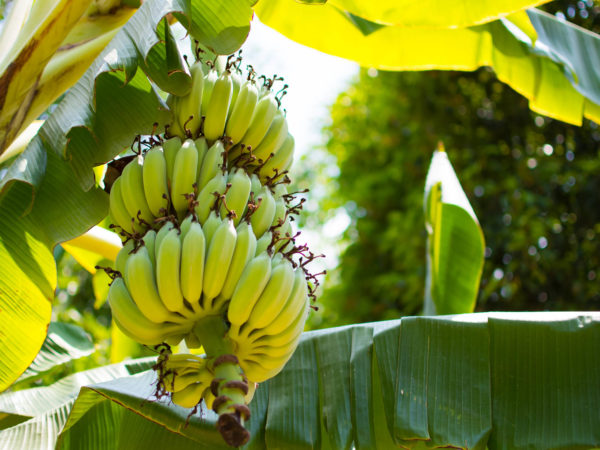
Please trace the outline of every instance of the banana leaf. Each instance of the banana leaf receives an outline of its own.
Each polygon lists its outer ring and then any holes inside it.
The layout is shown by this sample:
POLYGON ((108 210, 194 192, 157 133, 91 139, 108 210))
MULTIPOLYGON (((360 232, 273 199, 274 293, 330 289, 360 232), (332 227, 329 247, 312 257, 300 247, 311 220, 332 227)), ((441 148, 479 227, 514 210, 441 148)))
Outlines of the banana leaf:
MULTIPOLYGON (((373 20, 373 16, 360 11, 379 8, 379 2, 329 2, 323 5, 309 5, 290 0, 271 0, 258 2, 254 9, 262 22, 297 42, 329 54, 355 61, 364 66, 387 70, 457 70, 470 71, 486 65, 492 67, 499 78, 528 99, 532 110, 556 119, 579 125, 584 117, 600 123, 600 75, 597 69, 600 56, 600 37, 596 34, 534 9, 513 12, 499 19, 465 27, 444 28, 453 21, 454 14, 431 13, 431 9, 420 3, 407 13, 424 26, 391 25, 374 27, 365 25, 365 18, 354 20, 352 16, 361 13, 373 20), (438 18, 440 22, 436 28, 427 24, 428 17, 438 18), (335 5, 350 8, 344 10, 335 5)), ((505 2, 493 2, 498 11, 509 4, 505 2)), ((454 8, 461 14, 454 2, 447 3, 446 8, 454 8)))
POLYGON ((56 268, 52 252, 55 245, 80 235, 104 218, 108 211, 108 196, 95 186, 93 167, 105 163, 132 143, 135 135, 151 133, 155 122, 162 124, 169 120, 164 104, 156 90, 156 86, 167 92, 183 94, 189 90, 190 80, 181 57, 170 51, 176 46, 170 29, 163 18, 170 13, 176 13, 190 33, 216 52, 231 52, 240 47, 247 35, 252 11, 246 0, 234 0, 224 3, 217 0, 176 0, 169 2, 151 0, 144 2, 132 18, 116 35, 77 84, 67 94, 25 150, 8 167, 0 181, 0 361, 0 391, 5 390, 31 363, 44 341, 51 314, 51 303, 56 285, 56 268))
POLYGON ((427 250, 427 276, 425 294, 424 315, 469 313, 474 311, 483 267, 485 246, 483 233, 476 216, 463 190, 446 153, 442 147, 433 153, 425 185, 425 225, 428 233, 427 250))
POLYGON ((88 356, 94 352, 95 348, 90 336, 81 328, 71 324, 59 322, 51 322, 48 329, 48 333, 40 351, 35 358, 33 362, 19 378, 18 382, 39 376, 45 372, 53 369, 58 366, 83 357, 88 356))
MULTIPOLYGON (((372 22, 388 25, 399 25, 407 27, 461 28, 488 22, 513 13, 545 3, 548 0, 509 0, 501 1, 487 0, 475 2, 464 0, 449 2, 442 0, 431 0, 427 2, 416 2, 409 0, 383 0, 379 1, 343 0, 323 0, 319 3, 327 3, 352 14, 372 22)), ((301 3, 313 3, 311 0, 307 1, 300 0, 301 3)))
POLYGON ((153 357, 123 363, 106 366, 71 375, 49 386, 33 388, 19 391, 5 393, 0 396, 0 449, 9 449, 14 450, 21 449, 33 450, 54 448, 54 444, 68 417, 74 402, 82 386, 99 383, 138 373, 147 370, 155 362, 153 357))
MULTIPOLYGON (((253 436, 246 449, 304 448, 367 449, 454 447, 467 449, 590 448, 600 446, 600 357, 597 351, 600 344, 600 313, 487 313, 425 317, 408 317, 392 321, 362 324, 305 333, 296 352, 280 374, 259 386, 250 407, 252 415, 248 425, 253 436)), ((194 414, 167 401, 153 402, 155 376, 150 371, 83 386, 66 419, 65 410, 39 411, 61 417, 63 428, 57 440, 57 448, 116 449, 142 448, 155 442, 178 448, 226 448, 214 427, 215 414, 202 408, 194 414)), ((24 443, 32 431, 23 428, 25 422, 0 433, 20 433, 24 443)), ((0 396, 0 411, 5 411, 3 397, 25 395, 23 391, 0 396)), ((26 415, 36 411, 13 408, 9 412, 26 415)), ((36 448, 53 448, 53 442, 36 448)))

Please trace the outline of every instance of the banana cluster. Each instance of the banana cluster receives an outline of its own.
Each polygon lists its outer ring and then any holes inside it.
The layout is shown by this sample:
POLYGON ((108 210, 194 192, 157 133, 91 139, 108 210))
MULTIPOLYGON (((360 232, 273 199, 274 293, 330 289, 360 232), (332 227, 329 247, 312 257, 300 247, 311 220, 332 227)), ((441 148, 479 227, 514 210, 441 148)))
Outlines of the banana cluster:
POLYGON ((265 78, 262 86, 258 87, 254 77, 255 73, 251 70, 245 81, 240 70, 233 63, 221 74, 214 68, 204 72, 206 65, 199 61, 191 66, 192 86, 190 93, 186 97, 169 96, 168 103, 173 114, 173 120, 169 129, 169 134, 183 138, 203 135, 210 144, 218 139, 226 138, 233 146, 229 155, 230 161, 241 160, 253 167, 263 182, 288 170, 293 161, 294 139, 288 131, 287 119, 284 112, 280 107, 281 97, 285 92, 285 85, 280 94, 272 90, 273 84, 278 78, 269 79, 265 78))
POLYGON ((303 200, 293 205, 295 195, 289 193, 287 171, 292 161, 294 142, 280 107, 280 99, 271 90, 273 79, 259 89, 251 75, 244 82, 237 68, 229 68, 219 74, 213 68, 205 73, 200 62, 191 67, 193 86, 187 97, 170 97, 168 102, 174 114, 174 121, 163 136, 154 137, 125 167, 110 190, 110 215, 125 242, 117 257, 108 297, 114 320, 124 333, 140 343, 158 348, 165 342, 167 351, 162 352, 156 367, 159 377, 159 391, 170 396, 174 403, 187 408, 195 407, 202 401, 219 414, 218 428, 227 442, 236 447, 250 438, 243 422, 249 418, 248 404, 257 384, 274 376, 280 371, 296 349, 309 312, 316 279, 306 270, 306 264, 316 257, 303 245, 296 245, 292 221, 301 208, 303 200), (183 339, 188 348, 204 348, 205 355, 171 354, 169 345, 178 345, 183 339))

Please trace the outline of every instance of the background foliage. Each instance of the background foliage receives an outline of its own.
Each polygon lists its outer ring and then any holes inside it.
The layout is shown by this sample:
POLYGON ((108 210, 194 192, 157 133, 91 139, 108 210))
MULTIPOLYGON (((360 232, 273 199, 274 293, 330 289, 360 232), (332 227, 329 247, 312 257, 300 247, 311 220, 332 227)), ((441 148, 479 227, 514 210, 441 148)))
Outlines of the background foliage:
MULTIPOLYGON (((325 151, 336 158, 340 170, 335 183, 331 183, 320 219, 324 223, 336 208, 342 207, 352 220, 345 234, 347 246, 334 273, 329 276, 322 302, 326 305, 324 320, 329 325, 396 318, 420 313, 424 289, 426 235, 423 225, 423 187, 431 154, 438 141, 442 141, 483 228, 487 249, 477 310, 596 310, 600 307, 599 254, 600 212, 595 204, 600 184, 597 174, 600 167, 600 129, 596 123, 585 121, 582 127, 575 127, 531 113, 524 98, 496 79, 489 70, 482 69, 473 73, 453 72, 391 73, 361 70, 360 76, 332 107, 332 124, 325 129, 327 136, 325 151)), ((600 8, 592 2, 552 2, 545 10, 565 15, 571 20, 597 32, 600 27, 600 8)), ((324 163, 319 170, 328 170, 324 163)))

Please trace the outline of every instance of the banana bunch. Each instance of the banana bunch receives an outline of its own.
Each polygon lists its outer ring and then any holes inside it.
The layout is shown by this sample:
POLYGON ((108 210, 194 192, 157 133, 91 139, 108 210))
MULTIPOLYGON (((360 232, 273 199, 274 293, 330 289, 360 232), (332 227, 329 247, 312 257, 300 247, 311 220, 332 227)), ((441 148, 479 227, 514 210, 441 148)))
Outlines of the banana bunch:
POLYGON ((228 335, 236 347, 236 355, 245 374, 254 382, 261 382, 273 377, 280 372, 297 347, 309 310, 309 297, 305 274, 300 266, 294 269, 292 262, 278 254, 271 260, 266 253, 262 253, 248 265, 232 297, 227 313, 228 319, 231 325, 228 335))
POLYGON ((220 73, 197 62, 191 67, 192 87, 186 97, 171 96, 167 101, 175 118, 163 136, 153 136, 125 166, 110 190, 110 215, 125 242, 116 259, 108 298, 116 324, 134 340, 158 349, 166 343, 155 368, 158 375, 157 394, 168 394, 174 403, 187 408, 195 408, 202 402, 219 414, 217 425, 226 442, 233 446, 243 445, 250 437, 243 425, 250 415, 248 406, 257 383, 265 381, 280 372, 297 347, 308 315, 317 280, 305 267, 315 257, 305 245, 297 245, 292 222, 301 209, 304 199, 294 205, 295 193, 289 193, 287 171, 293 160, 294 141, 289 133, 285 115, 280 108, 281 95, 272 92, 273 77, 258 89, 252 71, 245 81, 234 63, 220 73), (171 354, 170 347, 182 341, 190 348, 204 348, 205 355, 171 354))
POLYGON ((246 166, 257 174, 263 182, 281 177, 290 167, 293 161, 294 139, 289 133, 285 113, 281 108, 281 97, 285 94, 287 85, 280 91, 276 93, 272 90, 273 84, 281 79, 275 76, 271 79, 264 78, 263 87, 258 87, 255 78, 255 74, 252 69, 244 82, 240 69, 234 65, 239 59, 229 64, 221 74, 214 67, 205 73, 203 62, 198 61, 191 66, 192 87, 189 93, 183 97, 170 96, 167 102, 173 114, 173 120, 169 126, 169 134, 184 139, 188 137, 204 136, 210 145, 219 139, 225 139, 234 146, 228 156, 231 163, 246 166))
POLYGON ((119 227, 124 237, 143 236, 148 230, 160 228, 166 219, 173 218, 182 221, 189 215, 195 215, 203 226, 208 219, 211 211, 216 210, 221 217, 231 216, 236 226, 248 215, 255 230, 255 234, 258 239, 281 219, 285 220, 285 210, 282 197, 288 194, 283 183, 262 184, 261 179, 249 166, 239 167, 227 163, 227 148, 222 140, 217 140, 209 148, 205 138, 187 139, 182 142, 178 137, 173 137, 139 155, 126 165, 122 173, 112 185, 110 193, 110 214, 114 224, 119 227))

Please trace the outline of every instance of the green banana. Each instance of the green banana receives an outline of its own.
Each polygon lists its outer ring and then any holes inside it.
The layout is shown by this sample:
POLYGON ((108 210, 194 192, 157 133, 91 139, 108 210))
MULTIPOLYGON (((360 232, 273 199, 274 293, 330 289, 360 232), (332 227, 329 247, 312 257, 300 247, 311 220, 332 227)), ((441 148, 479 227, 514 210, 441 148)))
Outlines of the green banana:
POLYGON ((275 334, 263 334, 264 330, 259 330, 250 336, 249 334, 247 345, 251 345, 256 347, 263 346, 281 347, 282 346, 288 345, 299 337, 303 331, 310 308, 308 307, 309 301, 308 297, 304 300, 306 301, 306 306, 291 324, 282 332, 275 334))
POLYGON ((187 139, 182 145, 175 158, 174 171, 171 189, 171 200, 180 222, 189 211, 190 202, 186 195, 191 194, 195 195, 196 172, 197 170, 198 152, 193 140, 187 139))
POLYGON ((136 232, 141 233, 144 229, 141 224, 132 220, 133 219, 126 208, 122 196, 122 180, 119 176, 112 185, 110 194, 109 203, 110 214, 113 222, 123 230, 128 233, 132 233, 136 232))
POLYGON ((291 223, 291 218, 287 216, 287 218, 283 225, 278 230, 280 239, 275 243, 274 248, 275 252, 283 251, 292 245, 291 237, 293 237, 293 231, 291 223))
POLYGON ((276 202, 268 187, 262 187, 260 191, 256 193, 254 197, 256 202, 258 203, 258 207, 250 217, 250 220, 255 234, 259 239, 270 227, 274 219, 276 210, 276 202))
POLYGON ((193 215, 188 215, 181 223, 179 229, 180 227, 180 239, 183 243, 183 241, 192 224, 194 220, 194 219, 193 215))
POLYGON ((207 361, 202 356, 188 353, 176 353, 168 356, 164 363, 165 369, 169 371, 183 372, 196 369, 196 370, 205 369, 207 361))
POLYGON ((173 138, 178 137, 185 138, 186 135, 179 121, 180 114, 179 113, 180 108, 181 98, 173 94, 169 94, 166 101, 167 105, 168 105, 172 115, 172 120, 169 127, 168 132, 169 136, 173 138))
POLYGON ((178 372, 171 372, 166 375, 162 380, 165 386, 166 390, 173 393, 178 392, 186 388, 193 383, 198 383, 199 379, 199 370, 196 369, 182 373, 178 372))
POLYGON ((141 219, 150 225, 154 222, 154 217, 148 206, 145 195, 143 185, 143 160, 138 157, 129 163, 124 169, 120 178, 122 179, 121 192, 124 204, 129 214, 137 220, 139 211, 141 219))
POLYGON ((236 100, 232 105, 230 117, 228 118, 225 133, 230 138, 235 145, 242 140, 250 125, 254 111, 258 101, 258 91, 253 81, 247 81, 240 87, 240 91, 236 100))
POLYGON ((298 342, 294 341, 285 347, 263 347, 263 351, 246 356, 246 359, 253 360, 268 370, 281 370, 290 358, 296 349, 298 342))
POLYGON ((273 377, 279 373, 283 368, 283 367, 273 370, 268 370, 263 367, 258 363, 253 360, 242 359, 240 361, 240 365, 245 374, 248 378, 254 382, 260 383, 269 379, 273 377))
POLYGON ((252 173, 250 177, 251 179, 251 191, 255 193, 255 197, 261 192, 263 188, 263 184, 261 182, 259 176, 254 173, 252 173))
POLYGON ((231 116, 233 108, 236 102, 240 92, 243 83, 243 79, 241 71, 235 68, 231 73, 232 87, 232 94, 227 119, 231 116))
POLYGON ((292 227, 292 221, 290 217, 288 217, 283 225, 279 230, 279 235, 280 239, 273 247, 276 252, 288 250, 292 247, 293 243, 291 238, 294 236, 294 231, 292 227))
POLYGON ((227 314, 229 321, 233 324, 240 326, 246 323, 257 301, 262 293, 270 278, 271 274, 271 259, 267 253, 263 252, 251 260, 246 266, 235 288, 230 301, 227 314))
POLYGON ((178 229, 172 229, 163 239, 160 246, 157 250, 156 265, 156 281, 158 292, 163 304, 169 311, 176 312, 182 312, 184 309, 183 297, 180 284, 181 243, 178 229))
POLYGON ((173 325, 169 325, 167 330, 159 329, 161 330, 145 331, 140 331, 137 327, 134 332, 122 323, 113 315, 113 320, 119 329, 127 336, 133 340, 143 345, 154 346, 159 344, 168 340, 181 331, 179 330, 173 332, 173 334, 163 334, 163 331, 170 332, 175 329, 173 325))
POLYGON ((277 169, 277 173, 280 174, 290 165, 293 160, 294 144, 294 140, 291 134, 288 134, 281 146, 272 158, 269 159, 264 166, 262 166, 259 172, 259 176, 263 182, 268 178, 277 179, 275 169, 277 169))
POLYGON ((270 279, 264 289, 253 308, 249 318, 247 326, 252 329, 260 329, 270 324, 282 310, 291 292, 294 282, 294 272, 293 267, 290 261, 286 259, 282 259, 280 263, 272 268, 270 279))
POLYGON ((182 407, 187 408, 192 408, 199 404, 202 399, 202 394, 207 386, 202 383, 196 382, 179 391, 173 393, 171 398, 174 403, 182 407))
POLYGON ((197 222, 193 222, 191 225, 182 242, 181 266, 180 283, 183 296, 193 307, 200 301, 203 284, 206 247, 206 240, 201 225, 197 222))
POLYGON ((125 274, 125 282, 134 301, 144 316, 150 320, 157 323, 166 322, 181 322, 186 320, 182 316, 173 313, 168 310, 163 303, 157 289, 153 267, 146 248, 143 245, 137 252, 130 256, 127 262, 125 274))
POLYGON ((273 221, 271 222, 271 226, 283 225, 286 219, 287 205, 283 197, 275 197, 275 213, 273 217, 273 221))
POLYGON ((224 193, 226 189, 227 177, 220 170, 202 189, 198 195, 197 200, 197 205, 194 209, 200 223, 205 224, 210 212, 213 208, 217 199, 213 193, 217 192, 220 194, 224 193))
POLYGON ((271 231, 266 231, 257 241, 256 251, 255 255, 260 255, 261 253, 266 252, 268 247, 273 239, 273 235, 271 231))
POLYGON ((226 278, 216 303, 218 305, 222 305, 231 298, 245 267, 254 256, 256 248, 257 241, 251 225, 244 221, 237 228, 237 238, 235 248, 226 278))
POLYGON ((108 301, 114 318, 123 332, 138 342, 147 345, 155 345, 161 343, 165 337, 183 329, 182 325, 156 323, 150 320, 141 312, 136 304, 131 297, 129 292, 122 278, 117 277, 110 286, 108 294, 108 301))
POLYGON ((211 242, 213 236, 218 227, 221 226, 224 221, 215 211, 211 211, 207 219, 203 225, 203 230, 205 237, 207 250, 211 242))
POLYGON ((189 93, 179 101, 178 109, 179 123, 189 130, 192 136, 196 136, 200 130, 201 122, 201 103, 204 85, 204 75, 201 61, 197 61, 190 67, 190 72, 192 80, 192 86, 189 93))
POLYGON ((235 213, 234 224, 236 226, 240 223, 247 205, 251 188, 251 181, 244 169, 237 168, 234 172, 229 173, 228 183, 231 185, 226 194, 225 199, 225 203, 221 205, 220 211, 222 219, 223 218, 228 215, 229 211, 233 211, 235 213))
POLYGON ((222 290, 233 255, 235 249, 237 237, 237 233, 232 220, 227 219, 216 229, 209 243, 206 258, 202 292, 204 293, 203 307, 207 308, 209 300, 216 298, 222 290))
POLYGON ((163 153, 165 158, 167 170, 167 176, 168 186, 171 187, 173 178, 175 159, 178 152, 181 147, 182 143, 181 139, 176 136, 163 141, 162 145, 163 149, 163 153))
POLYGON ((264 161, 273 153, 276 154, 288 136, 288 127, 287 120, 284 114, 281 110, 277 110, 275 116, 267 133, 259 145, 255 148, 253 152, 257 159, 264 161))
MULTIPOLYGON (((271 369, 276 367, 282 364, 281 359, 285 359, 289 358, 296 348, 296 342, 295 340, 287 345, 279 347, 266 346, 252 347, 252 353, 247 355, 243 355, 243 357, 256 360, 258 362, 266 368, 271 369), (270 360, 269 362, 265 361, 266 357, 270 360)), ((286 361, 282 363, 288 362, 286 361)))
POLYGON ((156 264, 155 251, 155 243, 157 234, 155 230, 149 230, 143 237, 144 246, 147 248, 148 254, 153 266, 157 265, 156 264))
POLYGON ((175 227, 173 223, 169 221, 167 221, 159 230, 156 235, 154 247, 155 247, 155 254, 154 261, 156 261, 156 258, 158 254, 158 249, 160 248, 162 241, 170 231, 171 230, 175 227))
POLYGON ((201 102, 201 110, 204 117, 206 117, 206 113, 208 110, 210 101, 215 84, 219 76, 216 69, 212 69, 204 76, 204 84, 201 102))
POLYGON ((229 108, 233 91, 232 81, 230 72, 227 70, 219 76, 214 85, 208 107, 204 112, 205 117, 204 124, 204 135, 208 141, 214 141, 223 135, 227 118, 229 108))
POLYGON ((277 317, 271 323, 260 330, 260 334, 270 335, 279 334, 283 332, 292 325, 299 315, 304 315, 303 308, 308 308, 308 290, 307 283, 304 272, 300 269, 294 270, 294 283, 290 294, 283 308, 277 317))
POLYGON ((251 122, 247 131, 240 141, 243 144, 254 149, 258 146, 265 136, 278 109, 278 104, 272 92, 260 98, 254 111, 251 122))
POLYGON ((121 273, 121 276, 125 274, 126 263, 130 255, 134 248, 135 241, 133 239, 129 239, 123 246, 119 251, 116 258, 115 265, 116 270, 121 273))
POLYGON ((194 140, 195 145, 197 149, 198 153, 197 175, 200 175, 204 159, 208 150, 208 145, 205 137, 202 136, 194 140))
POLYGON ((143 184, 145 196, 149 209, 155 217, 160 217, 164 216, 168 213, 169 203, 169 191, 167 177, 167 167, 165 157, 161 146, 157 146, 149 150, 145 155, 143 167, 143 184))
POLYGON ((204 158, 200 172, 199 172, 197 181, 198 189, 201 190, 217 173, 222 172, 223 156, 225 149, 221 140, 217 140, 208 150, 204 158))

